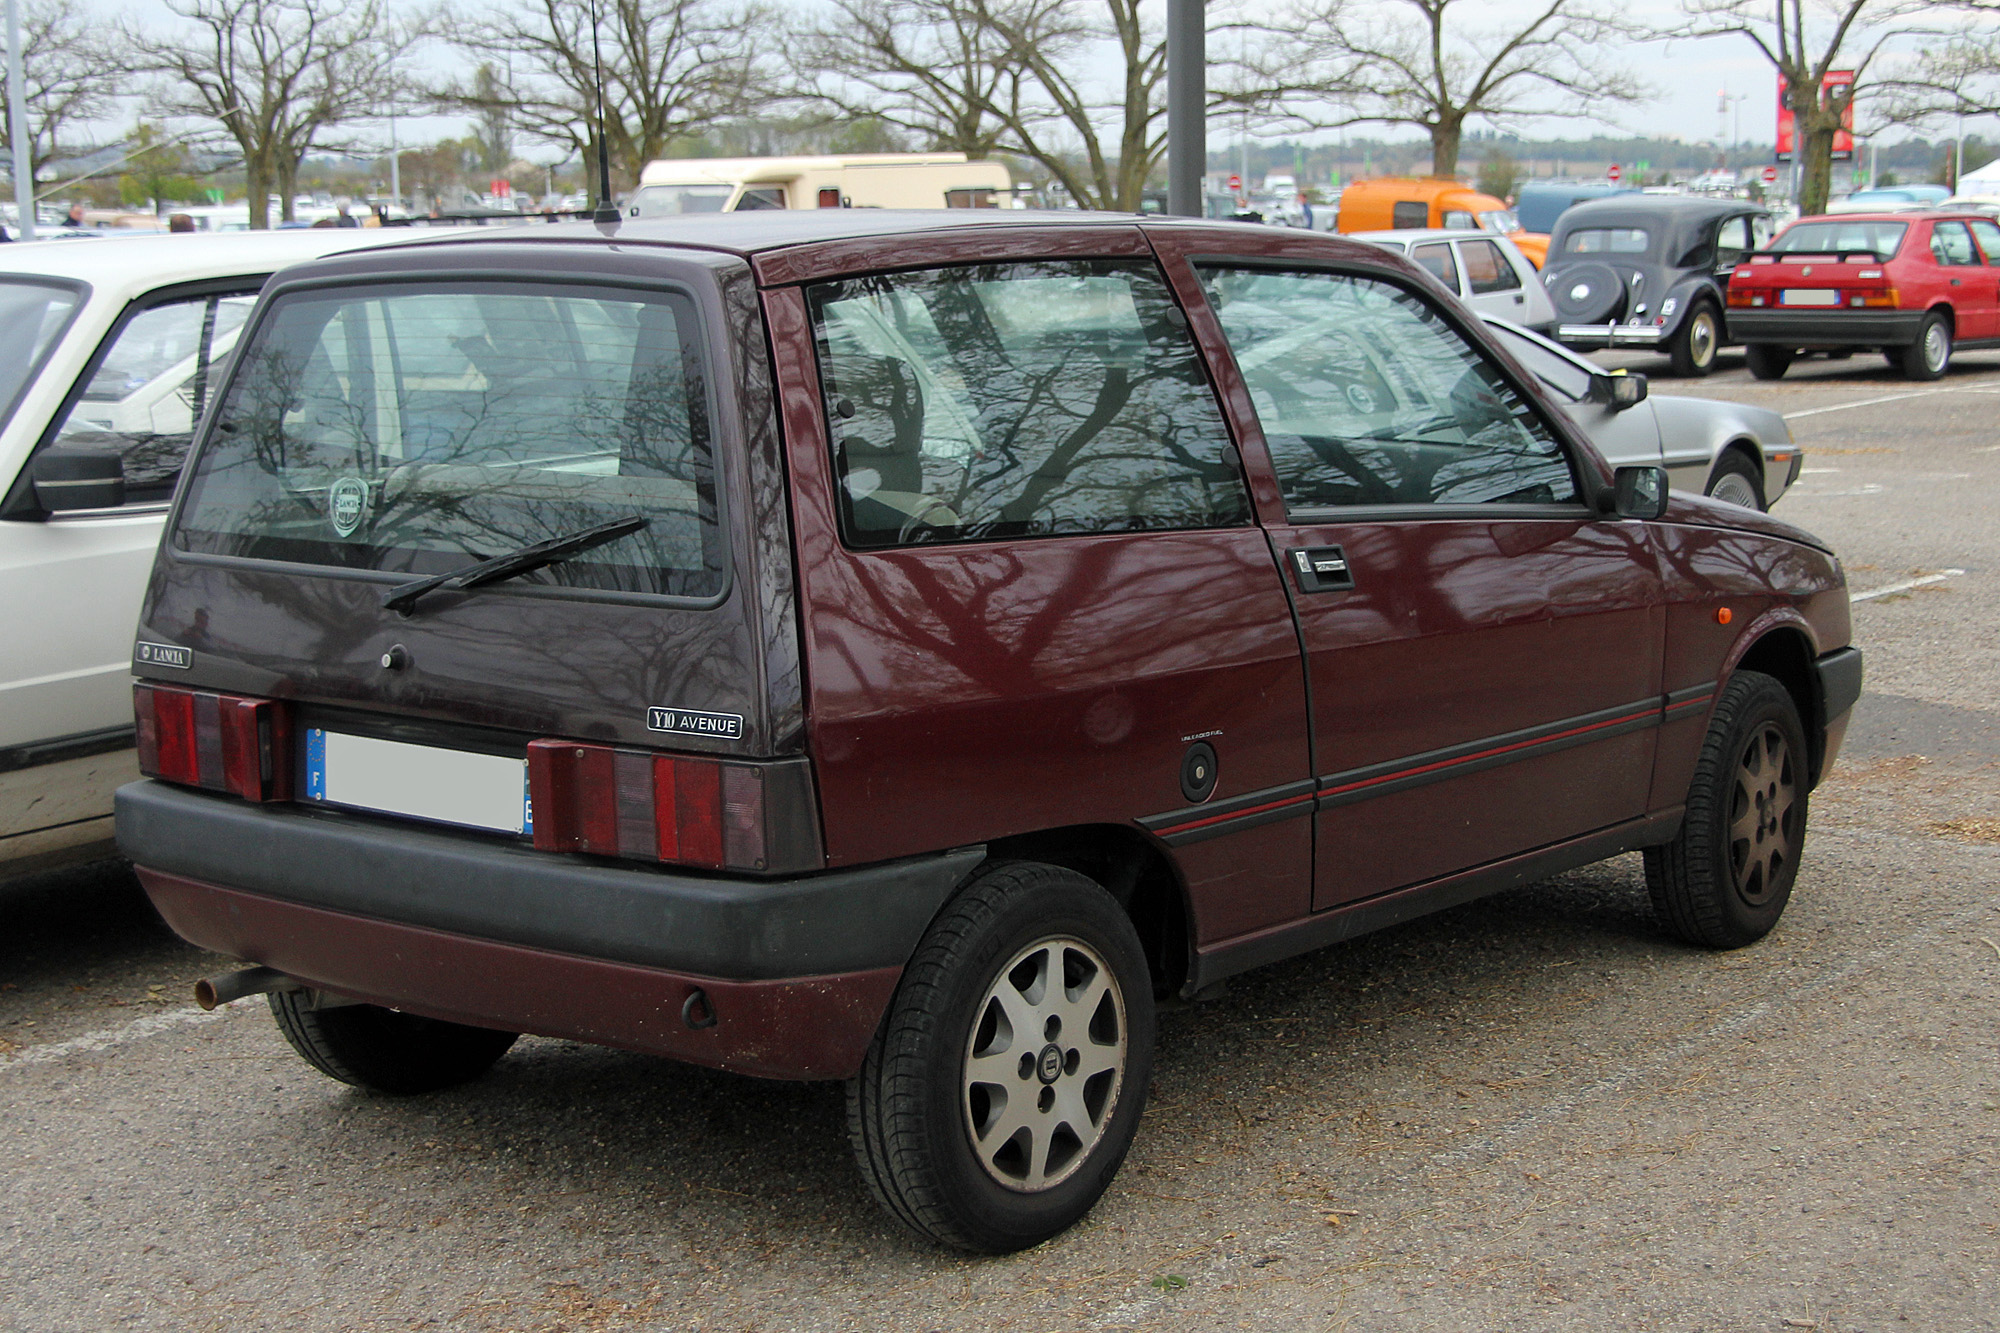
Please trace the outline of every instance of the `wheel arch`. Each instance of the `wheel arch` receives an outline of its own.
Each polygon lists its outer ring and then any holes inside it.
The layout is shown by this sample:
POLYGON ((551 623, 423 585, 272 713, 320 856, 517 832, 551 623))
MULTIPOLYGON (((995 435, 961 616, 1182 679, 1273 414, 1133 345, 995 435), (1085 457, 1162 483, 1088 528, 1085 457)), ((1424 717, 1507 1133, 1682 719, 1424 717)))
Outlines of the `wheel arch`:
POLYGON ((1186 886, 1173 860, 1159 844, 1135 829, 1111 824, 1090 824, 1054 828, 1002 837, 987 844, 988 860, 1029 860, 1061 866, 1082 874, 1102 886, 1129 915, 1144 947, 1157 996, 1176 993, 1188 979, 1191 965, 1192 917, 1186 886))
POLYGON ((1813 640, 1803 624, 1781 622, 1770 625, 1748 642, 1730 668, 1729 675, 1742 670, 1756 671, 1775 678, 1793 699, 1806 735, 1809 749, 1809 786, 1817 786, 1823 766, 1826 723, 1819 681, 1813 665, 1816 655, 1813 640))
POLYGON ((1728 440, 1716 452, 1709 476, 1712 483, 1725 459, 1732 453, 1742 456, 1751 465, 1759 480, 1760 492, 1767 479, 1766 463, 1761 447, 1749 437, 1739 435, 1728 440))

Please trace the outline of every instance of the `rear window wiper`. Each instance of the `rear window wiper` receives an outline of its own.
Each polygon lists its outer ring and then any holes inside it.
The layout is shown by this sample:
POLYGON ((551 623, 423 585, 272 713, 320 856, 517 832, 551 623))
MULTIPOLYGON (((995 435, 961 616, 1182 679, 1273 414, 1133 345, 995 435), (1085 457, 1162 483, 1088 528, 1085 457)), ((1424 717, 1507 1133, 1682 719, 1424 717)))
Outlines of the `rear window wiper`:
POLYGON ((397 585, 383 598, 382 607, 407 614, 428 593, 447 586, 462 590, 504 580, 559 562, 648 527, 650 519, 640 516, 631 516, 540 542, 513 552, 482 560, 463 568, 397 585))

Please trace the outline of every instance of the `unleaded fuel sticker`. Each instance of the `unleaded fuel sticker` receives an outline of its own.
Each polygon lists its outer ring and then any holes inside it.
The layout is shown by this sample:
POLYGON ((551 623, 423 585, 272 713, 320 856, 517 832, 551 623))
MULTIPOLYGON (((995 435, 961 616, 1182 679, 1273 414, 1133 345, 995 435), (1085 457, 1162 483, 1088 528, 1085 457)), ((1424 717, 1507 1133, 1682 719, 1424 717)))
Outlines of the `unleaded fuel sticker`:
POLYGON ((744 719, 741 715, 656 706, 648 709, 647 728, 653 731, 727 739, 740 739, 743 735, 744 719))

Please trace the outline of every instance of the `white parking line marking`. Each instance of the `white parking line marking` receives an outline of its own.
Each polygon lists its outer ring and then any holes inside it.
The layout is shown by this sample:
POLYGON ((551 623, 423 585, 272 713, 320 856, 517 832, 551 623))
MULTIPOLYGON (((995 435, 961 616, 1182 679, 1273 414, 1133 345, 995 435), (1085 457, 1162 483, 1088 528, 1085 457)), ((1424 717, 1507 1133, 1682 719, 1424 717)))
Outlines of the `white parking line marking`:
POLYGON ((1815 468, 1809 467, 1801 469, 1801 475, 1830 474, 1837 474, 1843 470, 1836 467, 1821 467, 1815 468))
POLYGON ((1886 396, 1783 414, 1785 420, 1792 420, 1837 411, 1887 403, 1946 392, 1960 391, 1955 386, 1950 388, 1927 390, 1886 396))
POLYGON ((1856 603, 1942 582, 1951 577, 1963 575, 1966 571, 1959 569, 1948 569, 1937 573, 1908 579, 1856 594, 1851 595, 1850 602, 1856 603))
POLYGON ((29 1047, 12 1056, 0 1056, 0 1071, 58 1062, 76 1055, 100 1051, 141 1039, 161 1031, 221 1019, 227 1015, 227 1007, 211 1011, 190 1007, 152 1014, 119 1027, 103 1029, 63 1041, 29 1047))

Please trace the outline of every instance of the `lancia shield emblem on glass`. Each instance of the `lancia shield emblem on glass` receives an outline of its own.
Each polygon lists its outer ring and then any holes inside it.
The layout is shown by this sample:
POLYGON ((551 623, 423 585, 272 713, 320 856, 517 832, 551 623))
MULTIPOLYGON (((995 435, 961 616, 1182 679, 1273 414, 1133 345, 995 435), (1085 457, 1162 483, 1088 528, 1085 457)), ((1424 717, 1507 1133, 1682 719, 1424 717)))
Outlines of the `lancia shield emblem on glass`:
POLYGON ((367 483, 358 477, 343 477, 333 483, 328 492, 328 519, 336 534, 344 538, 352 535, 360 526, 366 511, 369 496, 367 483))

